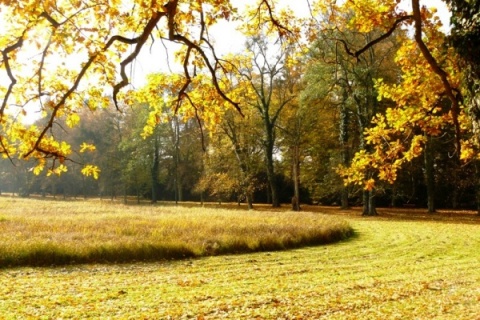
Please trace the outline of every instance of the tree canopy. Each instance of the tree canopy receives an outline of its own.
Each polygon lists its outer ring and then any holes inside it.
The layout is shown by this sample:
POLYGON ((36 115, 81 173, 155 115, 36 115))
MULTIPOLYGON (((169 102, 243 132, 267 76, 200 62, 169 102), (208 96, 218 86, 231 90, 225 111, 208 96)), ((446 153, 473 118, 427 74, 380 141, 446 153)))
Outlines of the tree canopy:
MULTIPOLYGON (((0 32, 0 96, 0 154, 14 162, 14 158, 37 161, 33 172, 63 173, 67 170, 68 161, 81 163, 83 174, 98 177, 100 170, 95 164, 75 155, 96 150, 93 141, 66 141, 59 132, 72 130, 82 122, 87 110, 110 108, 123 112, 128 108, 142 106, 149 109, 141 135, 145 138, 155 134, 156 126, 177 116, 184 121, 192 118, 198 125, 203 145, 208 134, 232 133, 231 111, 248 118, 256 107, 265 126, 264 141, 268 141, 267 164, 273 168, 275 149, 289 141, 296 155, 291 159, 299 166, 301 143, 286 134, 276 144, 275 132, 308 104, 337 105, 344 120, 354 113, 357 118, 358 142, 350 141, 348 135, 343 138, 344 151, 351 142, 361 146, 348 152, 357 153, 350 158, 346 152, 337 170, 347 184, 356 184, 368 191, 381 187, 381 183, 394 183, 407 164, 424 154, 431 139, 451 136, 451 154, 464 164, 478 161, 479 148, 478 129, 478 57, 475 36, 478 32, 478 6, 477 2, 449 0, 453 23, 451 35, 444 34, 436 10, 419 0, 395 0, 307 1, 297 3, 308 8, 311 16, 300 18, 289 8, 274 0, 256 0, 243 11, 228 0, 173 0, 161 2, 153 0, 32 0, 12 1, 2 0, 0 4, 0 18, 4 26, 0 32), (149 46, 176 43, 174 57, 181 71, 169 74, 159 73, 150 75, 144 88, 138 89, 131 86, 130 66, 149 46), (212 27, 221 22, 234 23, 250 42, 244 53, 219 55, 211 31, 212 27), (25 119, 33 113, 40 119, 31 125, 25 119), (268 56, 266 48, 279 48, 276 55, 268 56), (315 64, 318 76, 308 76, 315 64), (320 50, 320 54, 311 59, 314 50, 320 50), (285 118, 279 114, 286 108, 285 118)), ((246 163, 239 161, 243 179, 252 174, 245 169, 246 163)), ((272 168, 268 173, 271 188, 275 193, 274 172, 272 168)), ((346 121, 338 127, 344 133, 354 125, 346 121)), ((231 139, 238 158, 241 145, 231 139)))

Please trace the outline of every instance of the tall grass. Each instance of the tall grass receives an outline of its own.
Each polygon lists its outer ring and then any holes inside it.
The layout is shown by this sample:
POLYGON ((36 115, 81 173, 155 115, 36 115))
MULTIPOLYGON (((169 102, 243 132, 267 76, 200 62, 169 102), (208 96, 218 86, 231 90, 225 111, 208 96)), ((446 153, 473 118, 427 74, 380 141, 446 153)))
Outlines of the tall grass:
POLYGON ((30 266, 42 266, 81 263, 110 263, 175 259, 223 254, 279 250, 304 246, 330 243, 348 238, 353 234, 353 230, 345 221, 315 213, 242 211, 215 209, 149 206, 128 206, 94 201, 76 202, 60 202, 0 197, 0 267, 29 265, 30 266))

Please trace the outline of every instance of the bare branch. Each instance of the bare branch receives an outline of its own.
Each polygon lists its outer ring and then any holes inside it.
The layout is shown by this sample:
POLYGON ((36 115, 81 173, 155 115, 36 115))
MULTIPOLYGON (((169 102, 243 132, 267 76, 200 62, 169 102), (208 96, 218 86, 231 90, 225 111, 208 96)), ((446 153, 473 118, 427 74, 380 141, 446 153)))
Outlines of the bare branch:
POLYGON ((141 50, 143 46, 146 42, 160 19, 167 14, 163 12, 155 12, 151 18, 146 25, 142 33, 139 37, 132 39, 124 38, 126 37, 116 36, 110 40, 106 47, 107 48, 115 41, 119 41, 130 44, 136 44, 134 51, 126 58, 120 63, 121 68, 120 73, 122 80, 113 87, 113 98, 115 106, 119 111, 117 96, 120 90, 129 84, 129 81, 125 71, 126 67, 137 57, 141 50))
POLYGON ((24 39, 23 39, 25 35, 27 30, 24 30, 18 41, 1 52, 6 71, 8 76, 10 80, 10 84, 9 85, 1 106, 0 107, 0 120, 4 119, 3 118, 4 112, 7 105, 8 100, 13 90, 13 88, 17 82, 17 80, 14 76, 9 62, 9 53, 10 53, 22 47, 24 39))
POLYGON ((198 112, 198 109, 187 93, 184 94, 184 95, 194 109, 195 111, 195 117, 200 130, 201 141, 202 145, 202 149, 205 153, 206 152, 206 148, 204 134, 203 125, 202 125, 200 116, 198 112))

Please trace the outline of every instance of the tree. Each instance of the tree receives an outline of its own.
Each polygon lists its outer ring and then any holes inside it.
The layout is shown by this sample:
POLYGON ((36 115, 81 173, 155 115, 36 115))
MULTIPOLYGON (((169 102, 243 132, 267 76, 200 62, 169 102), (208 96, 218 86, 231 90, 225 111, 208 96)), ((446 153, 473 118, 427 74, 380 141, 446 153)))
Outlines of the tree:
MULTIPOLYGON (((397 34, 393 34, 388 40, 366 49, 363 54, 357 57, 352 57, 349 53, 356 48, 363 48, 380 35, 382 30, 375 28, 361 32, 349 28, 349 22, 353 15, 348 11, 344 12, 333 4, 333 8, 321 8, 323 12, 322 20, 319 24, 320 31, 315 42, 310 51, 310 62, 308 77, 310 82, 304 95, 313 99, 320 99, 325 103, 338 108, 339 118, 338 129, 341 147, 342 167, 350 165, 350 155, 354 150, 348 150, 350 136, 355 142, 355 148, 361 152, 368 152, 369 148, 364 133, 371 125, 371 121, 376 113, 382 112, 386 104, 377 100, 377 92, 374 82, 376 78, 383 78, 388 82, 395 81, 399 73, 393 63, 393 54, 397 45, 397 34)), ((363 194, 363 215, 375 215, 375 189, 364 189, 363 194)), ((343 189, 341 201, 342 208, 348 207, 348 199, 347 188, 343 189)), ((374 172, 365 172, 365 176, 372 176, 374 172)))
POLYGON ((362 1, 354 1, 345 4, 344 9, 356 8, 356 15, 348 22, 363 31, 380 26, 386 29, 385 33, 366 44, 363 48, 352 51, 346 45, 346 52, 355 57, 359 57, 372 47, 377 45, 390 36, 403 23, 413 23, 414 35, 412 39, 406 38, 398 52, 396 60, 403 70, 401 86, 386 86, 381 79, 375 84, 381 98, 388 98, 396 102, 397 107, 388 109, 385 116, 378 115, 374 121, 375 125, 366 131, 366 140, 374 147, 371 153, 360 153, 355 156, 350 171, 346 171, 346 182, 361 182, 368 189, 374 189, 375 180, 383 180, 391 183, 396 180, 397 172, 404 163, 422 154, 428 136, 440 134, 444 126, 450 125, 454 129, 456 154, 465 159, 470 151, 462 137, 467 124, 466 115, 461 107, 461 97, 459 87, 459 69, 455 59, 448 59, 454 55, 453 51, 445 48, 445 36, 439 31, 440 21, 425 7, 420 7, 418 0, 412 0, 412 15, 400 10, 395 10, 398 4, 394 1, 378 3, 376 7, 371 6, 360 11, 357 6, 362 1), (373 172, 375 176, 367 176, 366 172, 373 172))
POLYGON ((292 200, 292 209, 298 211, 301 209, 300 204, 302 200, 300 192, 302 185, 302 170, 308 151, 309 145, 318 142, 317 129, 320 125, 320 112, 318 104, 310 103, 305 103, 301 99, 300 95, 304 85, 302 82, 304 74, 304 69, 301 63, 297 63, 294 65, 290 65, 287 69, 284 85, 292 92, 296 92, 294 99, 289 103, 289 107, 285 109, 278 122, 280 146, 281 151, 285 161, 289 161, 290 175, 292 179, 294 190, 292 200))
POLYGON ((227 137, 231 145, 237 165, 236 166, 239 170, 239 174, 235 174, 239 191, 239 197, 245 197, 249 209, 253 209, 253 197, 254 191, 258 188, 255 176, 259 170, 260 159, 262 152, 262 147, 258 142, 258 138, 261 134, 258 124, 260 124, 251 110, 244 110, 245 118, 241 118, 237 112, 232 111, 226 113, 219 126, 219 132, 227 137))
POLYGON ((276 207, 280 206, 277 183, 276 181, 274 159, 277 134, 277 124, 282 111, 294 100, 296 93, 287 85, 287 68, 288 49, 277 46, 278 51, 272 54, 270 49, 275 48, 275 43, 270 43, 267 37, 258 36, 250 39, 247 43, 247 49, 251 54, 250 60, 237 60, 241 63, 237 68, 239 75, 237 82, 239 87, 239 94, 247 106, 252 109, 260 116, 262 123, 262 141, 264 152, 266 169, 271 196, 272 206, 276 207))

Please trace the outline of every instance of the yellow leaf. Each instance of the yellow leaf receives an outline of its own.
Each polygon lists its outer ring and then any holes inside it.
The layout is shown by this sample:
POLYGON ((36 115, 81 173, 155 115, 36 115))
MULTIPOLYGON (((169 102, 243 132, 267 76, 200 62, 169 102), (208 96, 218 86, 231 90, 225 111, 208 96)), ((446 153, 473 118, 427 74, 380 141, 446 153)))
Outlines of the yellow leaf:
POLYGON ((94 179, 97 180, 99 176, 99 174, 101 170, 96 166, 90 165, 86 165, 81 171, 81 173, 88 177, 89 176, 93 176, 94 179))
POLYGON ((82 143, 80 147, 81 147, 80 152, 82 153, 86 151, 95 151, 96 149, 95 145, 86 143, 84 143, 86 142, 82 143))
POLYGON ((364 189, 370 191, 375 187, 375 180, 371 178, 372 179, 370 179, 366 181, 365 180, 365 184, 364 189))
POLYGON ((68 127, 72 128, 79 123, 80 119, 80 116, 76 113, 72 113, 67 116, 66 123, 68 127))

